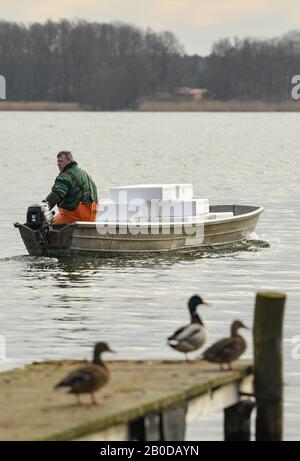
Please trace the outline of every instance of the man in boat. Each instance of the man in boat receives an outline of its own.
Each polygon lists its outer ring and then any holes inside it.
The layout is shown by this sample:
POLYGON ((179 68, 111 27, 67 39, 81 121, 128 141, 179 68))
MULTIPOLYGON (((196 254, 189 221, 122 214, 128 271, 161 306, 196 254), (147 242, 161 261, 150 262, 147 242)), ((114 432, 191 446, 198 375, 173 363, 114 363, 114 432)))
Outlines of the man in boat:
POLYGON ((51 210, 56 205, 58 205, 58 211, 54 217, 53 224, 58 225, 66 224, 77 221, 88 221, 93 222, 96 220, 96 216, 98 205, 97 187, 91 177, 83 170, 79 168, 77 162, 73 160, 72 152, 67 151, 60 151, 57 156, 57 164, 60 171, 59 175, 56 177, 55 182, 50 193, 46 198, 51 210))

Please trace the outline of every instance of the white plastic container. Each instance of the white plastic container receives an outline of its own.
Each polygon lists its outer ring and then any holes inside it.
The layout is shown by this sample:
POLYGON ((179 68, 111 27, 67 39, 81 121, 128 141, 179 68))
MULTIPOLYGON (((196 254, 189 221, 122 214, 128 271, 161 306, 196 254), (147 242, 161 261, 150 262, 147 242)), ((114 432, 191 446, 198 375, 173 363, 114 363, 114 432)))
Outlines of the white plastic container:
POLYGON ((193 198, 193 185, 191 184, 176 184, 176 199, 185 200, 192 200, 193 198))
POLYGON ((104 221, 108 222, 113 221, 122 221, 155 220, 162 219, 163 221, 174 218, 179 219, 191 217, 207 215, 209 211, 209 206, 208 199, 176 200, 153 200, 145 201, 140 199, 136 199, 128 203, 116 203, 111 200, 100 201, 97 216, 97 221, 104 221))
POLYGON ((125 203, 116 203, 111 200, 104 201, 100 201, 96 221, 115 222, 125 222, 134 220, 147 219, 149 214, 148 209, 148 202, 141 200, 136 199, 131 201, 129 204, 125 203))
POLYGON ((111 199, 116 203, 128 203, 136 199, 140 199, 145 201, 149 201, 153 199, 162 200, 175 200, 177 196, 176 184, 156 184, 150 185, 145 185, 123 186, 119 187, 115 187, 111 188, 110 193, 111 199))
POLYGON ((171 221, 206 215, 209 213, 209 204, 208 199, 193 198, 193 184, 147 184, 145 185, 140 185, 113 187, 110 192, 111 199, 100 200, 97 221, 114 222, 155 221, 159 220, 164 221, 173 220, 171 221))
POLYGON ((164 218, 169 217, 176 217, 181 218, 190 216, 194 216, 203 215, 209 213, 209 204, 208 199, 192 199, 190 200, 179 200, 165 201, 161 201, 157 204, 158 210, 158 216, 164 218))

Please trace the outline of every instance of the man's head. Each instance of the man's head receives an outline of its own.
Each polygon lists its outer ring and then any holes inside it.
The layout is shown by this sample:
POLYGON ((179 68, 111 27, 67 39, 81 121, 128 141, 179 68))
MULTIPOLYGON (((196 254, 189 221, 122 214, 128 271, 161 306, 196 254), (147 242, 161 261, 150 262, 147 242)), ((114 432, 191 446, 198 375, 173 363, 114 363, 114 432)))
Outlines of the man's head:
POLYGON ((73 161, 73 157, 71 152, 69 151, 62 151, 57 154, 57 164, 60 171, 62 171, 65 167, 67 165, 73 161))

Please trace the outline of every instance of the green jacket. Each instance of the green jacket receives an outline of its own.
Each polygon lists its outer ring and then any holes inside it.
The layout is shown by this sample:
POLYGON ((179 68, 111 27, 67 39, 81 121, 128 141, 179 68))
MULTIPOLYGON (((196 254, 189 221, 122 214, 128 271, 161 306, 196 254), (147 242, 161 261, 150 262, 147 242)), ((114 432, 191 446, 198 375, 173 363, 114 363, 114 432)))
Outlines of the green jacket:
POLYGON ((51 208, 56 204, 61 208, 72 211, 78 207, 80 203, 86 201, 89 203, 98 201, 97 188, 94 182, 88 174, 84 170, 80 169, 75 161, 73 161, 67 165, 56 178, 51 192, 46 199, 49 203, 51 208), (75 176, 80 184, 71 176, 71 174, 75 176))

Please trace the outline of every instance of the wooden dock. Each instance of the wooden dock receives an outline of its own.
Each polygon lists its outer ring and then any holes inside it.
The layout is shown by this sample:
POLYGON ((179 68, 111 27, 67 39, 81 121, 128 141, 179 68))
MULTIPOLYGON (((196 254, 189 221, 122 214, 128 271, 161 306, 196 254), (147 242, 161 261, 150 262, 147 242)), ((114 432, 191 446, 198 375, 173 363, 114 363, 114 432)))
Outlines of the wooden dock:
POLYGON ((116 361, 108 362, 112 377, 110 383, 96 394, 103 402, 98 406, 91 406, 88 394, 81 397, 85 404, 80 407, 75 405, 75 399, 73 395, 61 393, 53 390, 54 385, 70 371, 86 362, 80 361, 42 362, 0 374, 0 440, 184 440, 185 425, 197 417, 235 405, 241 401, 240 392, 252 392, 253 375, 251 362, 243 360, 235 363, 236 371, 220 371, 219 366, 202 361, 197 361, 188 363, 181 361, 116 361))

